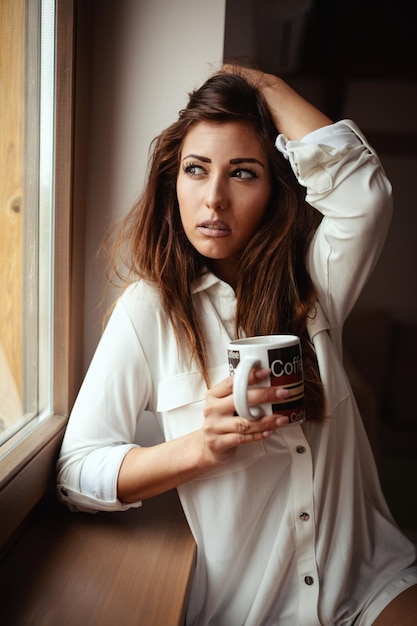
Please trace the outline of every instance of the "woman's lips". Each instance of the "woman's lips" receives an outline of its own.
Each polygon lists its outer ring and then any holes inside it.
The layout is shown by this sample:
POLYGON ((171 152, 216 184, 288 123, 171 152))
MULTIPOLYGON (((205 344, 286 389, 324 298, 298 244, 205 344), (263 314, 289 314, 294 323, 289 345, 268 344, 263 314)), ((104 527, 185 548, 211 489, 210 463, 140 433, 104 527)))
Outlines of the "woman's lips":
POLYGON ((206 236, 211 237, 224 237, 230 234, 231 230, 226 224, 218 220, 211 221, 206 221, 201 223, 197 225, 197 230, 206 236))

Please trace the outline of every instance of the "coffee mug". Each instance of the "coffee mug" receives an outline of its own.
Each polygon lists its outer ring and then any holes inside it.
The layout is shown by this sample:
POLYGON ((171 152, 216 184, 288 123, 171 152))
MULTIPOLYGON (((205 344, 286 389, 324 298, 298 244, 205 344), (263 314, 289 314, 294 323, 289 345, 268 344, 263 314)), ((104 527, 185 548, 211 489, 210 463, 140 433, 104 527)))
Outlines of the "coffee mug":
POLYGON ((233 386, 233 397, 236 410, 239 416, 252 420, 257 419, 265 415, 278 414, 288 416, 290 424, 302 422, 305 418, 304 403, 304 385, 301 346, 299 336, 286 334, 249 337, 232 341, 228 347, 229 372, 234 375, 233 386), (249 407, 247 399, 248 381, 252 367, 257 367, 270 370, 270 376, 254 385, 258 387, 267 386, 273 386, 282 387, 290 391, 290 396, 282 402, 264 403, 258 406, 249 407))

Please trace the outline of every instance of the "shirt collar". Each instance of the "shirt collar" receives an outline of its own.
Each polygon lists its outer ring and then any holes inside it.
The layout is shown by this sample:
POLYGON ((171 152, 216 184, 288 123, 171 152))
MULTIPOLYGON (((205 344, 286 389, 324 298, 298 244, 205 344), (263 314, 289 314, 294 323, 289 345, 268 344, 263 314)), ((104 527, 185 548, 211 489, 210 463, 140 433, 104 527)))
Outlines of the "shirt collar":
POLYGON ((204 267, 202 273, 200 276, 194 280, 191 290, 192 294, 200 292, 209 290, 211 287, 216 286, 222 290, 234 293, 233 288, 229 284, 222 280, 214 274, 206 267, 204 267))

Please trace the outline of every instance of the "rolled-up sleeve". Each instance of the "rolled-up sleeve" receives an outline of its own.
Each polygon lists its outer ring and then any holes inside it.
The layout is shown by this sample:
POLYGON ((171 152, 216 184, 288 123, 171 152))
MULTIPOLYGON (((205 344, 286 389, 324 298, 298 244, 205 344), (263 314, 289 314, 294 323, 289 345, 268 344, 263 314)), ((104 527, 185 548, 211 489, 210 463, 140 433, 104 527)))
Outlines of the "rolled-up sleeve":
POLYGON ((125 504, 117 499, 117 480, 120 466, 127 452, 134 446, 138 419, 146 408, 150 394, 151 382, 148 367, 137 335, 123 304, 119 301, 102 336, 72 411, 63 442, 57 466, 57 479, 58 497, 72 509, 93 512, 100 510, 122 510, 140 506, 141 502, 125 504))

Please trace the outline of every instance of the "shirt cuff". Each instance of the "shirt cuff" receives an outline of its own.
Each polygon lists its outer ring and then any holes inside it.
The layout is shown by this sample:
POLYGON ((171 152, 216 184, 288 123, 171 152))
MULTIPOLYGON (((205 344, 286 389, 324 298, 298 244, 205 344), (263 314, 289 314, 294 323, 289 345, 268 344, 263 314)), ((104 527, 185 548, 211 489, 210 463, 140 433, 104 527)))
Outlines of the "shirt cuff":
POLYGON ((99 511, 119 511, 141 506, 141 500, 134 503, 121 503, 117 497, 117 479, 121 463, 129 450, 136 446, 132 444, 123 444, 96 449, 89 453, 84 459, 79 480, 79 490, 75 485, 58 484, 58 491, 59 499, 67 504, 71 510, 94 512, 99 511))
POLYGON ((343 120, 329 125, 325 126, 305 135, 301 140, 297 141, 290 140, 283 134, 278 135, 275 146, 283 154, 285 158, 290 159, 290 154, 293 148, 301 144, 320 144, 338 148, 348 145, 353 146, 357 146, 361 145, 362 141, 354 131, 350 124, 343 120))

